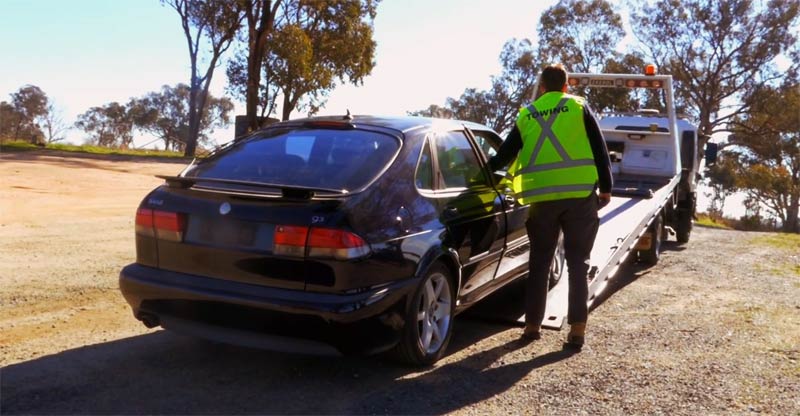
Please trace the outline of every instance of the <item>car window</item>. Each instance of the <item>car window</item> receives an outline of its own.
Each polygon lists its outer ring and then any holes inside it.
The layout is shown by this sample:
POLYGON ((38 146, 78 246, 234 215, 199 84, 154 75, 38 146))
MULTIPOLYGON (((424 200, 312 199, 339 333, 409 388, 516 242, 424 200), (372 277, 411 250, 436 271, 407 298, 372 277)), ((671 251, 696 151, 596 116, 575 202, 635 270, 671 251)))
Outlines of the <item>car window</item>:
POLYGON ((314 144, 315 136, 297 135, 287 136, 285 146, 287 155, 295 155, 301 157, 306 162, 308 161, 314 144))
POLYGON ((389 135, 359 130, 319 129, 276 129, 276 131, 267 130, 262 134, 237 144, 217 155, 201 162, 194 168, 186 172, 186 176, 191 177, 240 180, 281 185, 351 190, 358 189, 370 183, 391 161, 399 148, 399 140, 389 135))
POLYGON ((433 173, 431 152, 429 142, 426 141, 418 164, 415 183, 417 188, 423 190, 433 190, 433 173))
POLYGON ((493 132, 481 130, 471 130, 479 147, 483 152, 487 159, 497 154, 497 152, 502 142, 501 138, 493 132))
POLYGON ((465 188, 481 184, 486 184, 487 181, 476 155, 466 135, 460 131, 452 131, 437 136, 435 141, 436 145, 436 152, 439 170, 441 174, 442 183, 442 188, 465 188))

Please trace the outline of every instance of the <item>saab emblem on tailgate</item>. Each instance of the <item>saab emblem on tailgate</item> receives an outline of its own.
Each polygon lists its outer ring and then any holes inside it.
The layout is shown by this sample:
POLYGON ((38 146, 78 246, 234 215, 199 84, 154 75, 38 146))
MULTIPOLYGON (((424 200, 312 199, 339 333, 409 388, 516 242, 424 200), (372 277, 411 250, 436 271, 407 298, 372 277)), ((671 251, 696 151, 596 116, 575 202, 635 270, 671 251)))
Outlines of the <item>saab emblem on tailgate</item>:
POLYGON ((227 202, 225 202, 220 205, 219 211, 221 215, 225 215, 229 213, 231 210, 231 205, 227 202))

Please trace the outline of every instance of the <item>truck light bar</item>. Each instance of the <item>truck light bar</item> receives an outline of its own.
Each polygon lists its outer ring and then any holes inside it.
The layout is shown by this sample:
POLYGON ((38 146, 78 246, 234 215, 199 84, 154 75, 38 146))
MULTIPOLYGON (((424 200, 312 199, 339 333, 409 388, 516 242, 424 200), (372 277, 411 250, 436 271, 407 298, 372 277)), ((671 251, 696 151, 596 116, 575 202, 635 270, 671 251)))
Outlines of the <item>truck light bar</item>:
POLYGON ((664 89, 664 82, 659 79, 648 79, 639 77, 633 78, 626 77, 624 78, 614 78, 600 77, 587 75, 583 76, 578 76, 570 75, 568 82, 569 86, 574 87, 580 86, 585 87, 612 88, 635 88, 664 89))

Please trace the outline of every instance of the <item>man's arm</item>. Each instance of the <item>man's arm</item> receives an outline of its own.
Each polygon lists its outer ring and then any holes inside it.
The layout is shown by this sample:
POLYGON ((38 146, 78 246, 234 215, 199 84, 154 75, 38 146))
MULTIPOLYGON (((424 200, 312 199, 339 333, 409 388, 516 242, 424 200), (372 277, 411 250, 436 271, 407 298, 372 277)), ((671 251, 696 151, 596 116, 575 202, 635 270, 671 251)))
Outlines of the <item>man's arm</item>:
POLYGON ((611 197, 611 191, 613 187, 613 179, 611 171, 611 163, 606 144, 595 117, 588 105, 584 106, 584 123, 592 150, 598 174, 599 187, 601 204, 603 206, 609 202, 611 197))
POLYGON ((522 146, 522 141, 520 133, 516 125, 515 125, 499 149, 497 154, 489 159, 489 164, 490 170, 494 172, 508 166, 516 157, 522 146))

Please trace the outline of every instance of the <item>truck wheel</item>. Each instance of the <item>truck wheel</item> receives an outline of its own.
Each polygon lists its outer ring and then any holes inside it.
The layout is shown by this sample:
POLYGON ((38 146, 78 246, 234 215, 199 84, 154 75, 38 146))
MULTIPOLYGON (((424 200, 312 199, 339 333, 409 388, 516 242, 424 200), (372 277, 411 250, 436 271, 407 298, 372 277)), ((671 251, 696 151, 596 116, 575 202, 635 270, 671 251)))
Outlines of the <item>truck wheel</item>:
POLYGON ((552 289, 560 280, 563 274, 565 261, 564 239, 563 232, 560 232, 556 249, 551 264, 549 275, 549 289, 552 289))
POLYGON ((406 313, 405 323, 399 344, 395 348, 395 352, 398 358, 407 363, 416 366, 430 366, 443 356, 452 334, 452 320, 455 310, 455 292, 452 278, 446 267, 440 263, 435 263, 428 271, 414 294, 406 313))
POLYGON ((676 233, 676 238, 679 243, 687 243, 689 240, 693 225, 693 221, 692 216, 688 211, 679 211, 677 216, 676 233))
POLYGON ((663 233, 663 215, 659 213, 650 226, 648 230, 651 236, 651 241, 650 248, 646 250, 641 250, 637 253, 640 261, 650 265, 653 265, 657 264, 659 259, 663 233))

